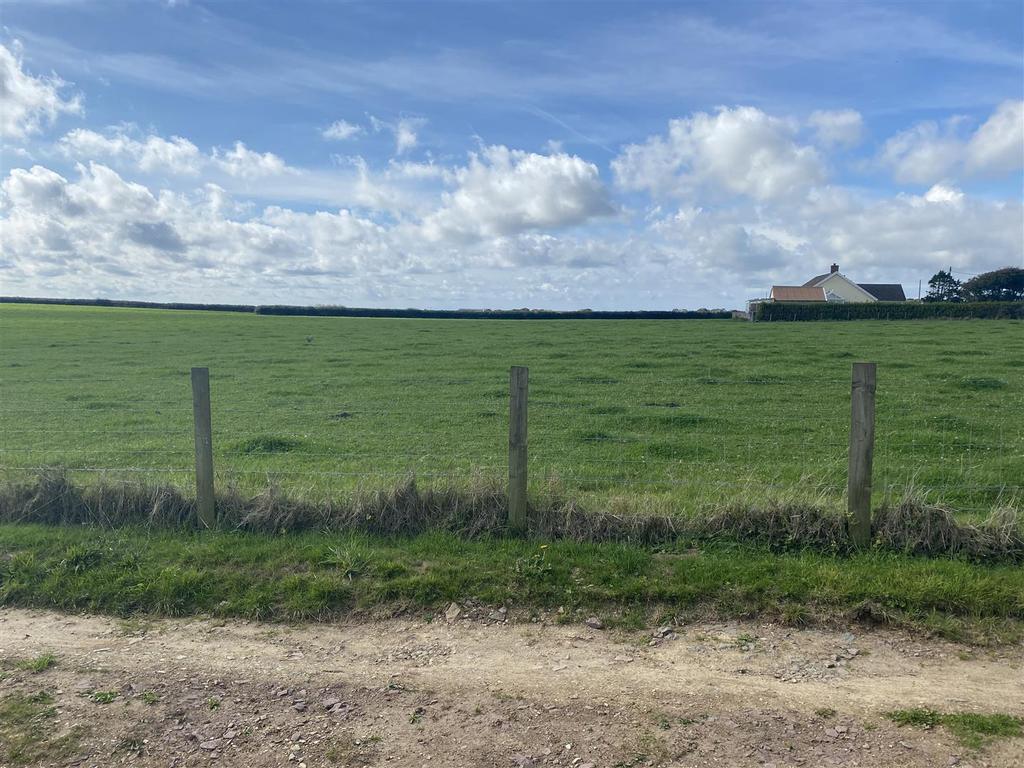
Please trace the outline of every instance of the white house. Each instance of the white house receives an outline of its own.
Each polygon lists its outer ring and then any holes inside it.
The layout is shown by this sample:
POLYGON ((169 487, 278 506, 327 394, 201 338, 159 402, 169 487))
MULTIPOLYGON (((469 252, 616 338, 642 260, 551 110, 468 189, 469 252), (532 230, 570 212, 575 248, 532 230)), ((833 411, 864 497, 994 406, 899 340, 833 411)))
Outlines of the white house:
POLYGON ((812 278, 801 286, 773 286, 771 290, 771 299, 775 301, 821 301, 857 303, 907 301, 901 284, 859 284, 854 282, 840 272, 838 264, 832 264, 829 272, 812 278))

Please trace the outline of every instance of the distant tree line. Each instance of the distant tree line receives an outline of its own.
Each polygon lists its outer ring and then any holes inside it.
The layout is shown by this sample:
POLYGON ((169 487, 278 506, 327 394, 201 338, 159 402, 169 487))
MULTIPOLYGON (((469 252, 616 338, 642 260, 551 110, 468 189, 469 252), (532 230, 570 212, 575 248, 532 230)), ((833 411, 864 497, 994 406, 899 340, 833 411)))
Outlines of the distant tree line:
POLYGON ((976 302, 1024 301, 1024 269, 1015 267, 1007 267, 974 276, 964 283, 954 277, 951 270, 940 270, 928 281, 929 291, 923 300, 927 302, 949 302, 953 303, 976 302))

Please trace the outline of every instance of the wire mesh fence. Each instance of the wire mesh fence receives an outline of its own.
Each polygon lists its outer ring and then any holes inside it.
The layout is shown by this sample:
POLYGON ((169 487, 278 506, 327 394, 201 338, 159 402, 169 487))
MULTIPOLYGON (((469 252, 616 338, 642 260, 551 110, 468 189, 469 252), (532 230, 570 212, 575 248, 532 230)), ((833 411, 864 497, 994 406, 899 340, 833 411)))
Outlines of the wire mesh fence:
MULTIPOLYGON (((701 376, 679 381, 637 369, 626 375, 579 375, 530 370, 527 467, 531 485, 558 483, 565 492, 597 504, 626 499, 640 505, 653 500, 684 510, 724 500, 798 493, 841 499, 846 491, 850 420, 850 381, 844 365, 821 376, 701 376)), ((220 377, 212 368, 212 442, 216 482, 255 492, 270 482, 296 494, 334 494, 360 487, 386 487, 414 475, 420 482, 459 481, 477 475, 507 478, 509 453, 509 388, 503 371, 440 377, 425 388, 422 377, 392 376, 384 382, 365 370, 295 386, 282 379, 275 388, 252 392, 237 372, 220 377)), ((192 403, 187 372, 154 380, 113 377, 50 378, 29 390, 22 386, 0 405, 0 468, 9 479, 56 465, 79 477, 133 478, 193 487, 196 468, 192 403)), ((874 463, 874 495, 898 494, 909 488, 963 512, 979 514, 1018 497, 1024 486, 1024 403, 1016 394, 999 404, 1005 413, 992 417, 992 398, 974 404, 969 395, 950 413, 948 396, 930 395, 927 387, 888 389, 885 369, 879 373, 874 463)))

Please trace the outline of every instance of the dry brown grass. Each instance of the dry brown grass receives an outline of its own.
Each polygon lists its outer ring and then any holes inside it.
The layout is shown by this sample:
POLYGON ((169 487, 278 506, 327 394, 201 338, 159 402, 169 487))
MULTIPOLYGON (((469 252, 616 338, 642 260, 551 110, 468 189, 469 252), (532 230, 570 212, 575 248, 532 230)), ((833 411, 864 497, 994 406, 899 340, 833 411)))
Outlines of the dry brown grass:
MULTIPOLYGON (((461 485, 420 485, 412 475, 392 488, 361 488, 342 498, 298 499, 284 494, 271 482, 264 491, 252 497, 230 488, 217 496, 219 527, 274 533, 305 530, 354 531, 383 535, 410 535, 439 530, 472 539, 506 534, 507 499, 503 485, 493 478, 471 476, 461 485)), ((684 540, 729 540, 756 543, 776 549, 812 549, 843 554, 853 550, 845 515, 825 502, 791 497, 746 504, 734 501, 699 515, 681 516, 661 508, 645 514, 635 503, 622 503, 605 510, 589 509, 567 495, 555 479, 532 495, 528 531, 533 537, 582 541, 624 541, 653 546, 684 540)), ((76 486, 63 470, 46 470, 30 481, 0 483, 0 522, 12 522, 113 527, 133 525, 194 528, 199 525, 194 502, 172 486, 107 481, 76 486)), ((910 496, 885 504, 874 512, 873 547, 912 555, 960 557, 977 561, 1024 562, 1024 518, 1013 504, 994 510, 980 526, 958 522, 951 511, 910 496)))

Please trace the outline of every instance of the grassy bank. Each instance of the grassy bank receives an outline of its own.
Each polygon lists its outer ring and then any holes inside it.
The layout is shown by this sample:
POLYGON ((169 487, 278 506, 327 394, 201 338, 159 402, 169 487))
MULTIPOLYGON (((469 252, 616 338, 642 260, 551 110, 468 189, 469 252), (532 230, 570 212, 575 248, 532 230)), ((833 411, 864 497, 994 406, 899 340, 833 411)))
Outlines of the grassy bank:
POLYGON ((4 524, 0 526, 0 604, 101 612, 125 616, 207 614, 269 620, 314 620, 393 611, 436 612, 452 601, 508 606, 523 619, 545 610, 575 620, 597 612, 608 621, 634 625, 700 616, 776 618, 793 623, 850 620, 919 628, 982 643, 1019 639, 1024 621, 1024 569, 1010 565, 978 565, 956 560, 876 553, 839 557, 809 551, 780 553, 761 547, 720 542, 695 546, 683 541, 654 550, 621 543, 542 542, 501 539, 464 540, 445 533, 397 537, 315 532, 275 536, 240 532, 194 532, 4 524))
POLYGON ((189 367, 211 367, 215 464, 220 485, 255 491, 265 486, 269 474, 290 494, 315 498, 360 487, 388 487, 412 472, 420 478, 503 474, 507 455, 508 366, 530 366, 530 475, 538 485, 554 477, 587 507, 610 509, 624 503, 686 514, 707 504, 796 488, 841 506, 845 483, 851 361, 879 362, 875 484, 879 500, 892 490, 912 486, 970 519, 1011 498, 1021 484, 1024 438, 1024 325, 1019 321, 866 321, 854 323, 753 324, 736 321, 494 321, 284 317, 228 313, 3 304, 0 309, 3 348, 0 467, 74 467, 76 479, 142 476, 191 488, 193 443, 189 367))

